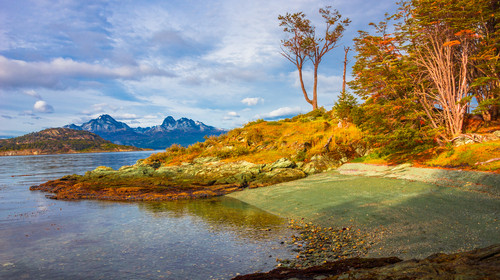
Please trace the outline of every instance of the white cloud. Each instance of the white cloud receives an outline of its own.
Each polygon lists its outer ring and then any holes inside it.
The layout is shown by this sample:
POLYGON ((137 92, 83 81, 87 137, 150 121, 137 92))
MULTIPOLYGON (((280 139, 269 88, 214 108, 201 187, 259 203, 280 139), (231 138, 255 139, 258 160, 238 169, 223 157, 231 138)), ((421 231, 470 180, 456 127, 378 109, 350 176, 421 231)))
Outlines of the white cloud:
POLYGON ((108 114, 111 112, 115 112, 120 109, 120 107, 106 103, 97 103, 99 104, 94 104, 90 106, 90 109, 88 109, 81 111, 82 114, 89 115, 97 116, 101 114, 108 114))
POLYGON ((23 93, 29 96, 31 96, 39 100, 41 100, 42 99, 40 95, 35 91, 31 89, 32 90, 29 90, 23 91, 23 93))
MULTIPOLYGON (((332 75, 328 76, 318 72, 318 92, 321 93, 321 92, 326 93, 340 92, 342 87, 342 76, 332 75)), ((307 69, 303 71, 303 77, 305 86, 309 93, 312 97, 313 74, 312 70, 307 69)), ((289 79, 295 88, 301 88, 298 72, 298 70, 289 73, 289 79)))
POLYGON ((161 118, 157 115, 152 115, 151 114, 143 116, 144 119, 157 119, 161 118))
MULTIPOLYGON (((337 99, 342 89, 342 77, 337 75, 326 75, 318 72, 318 84, 317 88, 318 94, 318 103, 327 106, 333 106, 333 104, 337 99)), ((309 69, 303 70, 303 78, 308 95, 312 100, 313 92, 313 71, 309 69)), ((297 94, 302 95, 302 92, 299 78, 297 69, 294 71, 289 73, 288 78, 289 82, 297 89, 297 94)), ((347 81, 351 80, 351 76, 347 76, 347 81)))
POLYGON ((247 97, 249 98, 246 98, 240 101, 243 103, 249 106, 254 106, 258 104, 259 102, 263 102, 264 100, 262 98, 258 97, 252 97, 254 98, 247 97))
POLYGON ((124 113, 120 114, 114 114, 113 117, 114 118, 118 120, 134 120, 138 118, 139 117, 135 114, 127 113, 124 113))
POLYGON ((231 117, 239 117, 239 114, 237 112, 231 111, 230 113, 229 111, 227 115, 231 117))
POLYGON ((42 100, 38 100, 34 105, 33 108, 35 112, 44 113, 52 113, 54 112, 54 108, 46 102, 42 100))
POLYGON ((257 115, 256 118, 272 119, 276 119, 284 117, 288 117, 296 115, 301 113, 304 111, 299 107, 282 107, 265 114, 257 115))

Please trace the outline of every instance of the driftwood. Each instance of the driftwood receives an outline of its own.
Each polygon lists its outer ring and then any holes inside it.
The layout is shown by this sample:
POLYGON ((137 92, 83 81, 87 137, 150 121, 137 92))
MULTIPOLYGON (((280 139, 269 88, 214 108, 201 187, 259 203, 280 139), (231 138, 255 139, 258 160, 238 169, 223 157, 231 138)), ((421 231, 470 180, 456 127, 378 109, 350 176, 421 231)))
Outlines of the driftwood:
POLYGON ((494 159, 490 159, 484 162, 478 162, 474 164, 476 165, 482 165, 493 162, 498 161, 500 161, 500 158, 492 158, 494 159))

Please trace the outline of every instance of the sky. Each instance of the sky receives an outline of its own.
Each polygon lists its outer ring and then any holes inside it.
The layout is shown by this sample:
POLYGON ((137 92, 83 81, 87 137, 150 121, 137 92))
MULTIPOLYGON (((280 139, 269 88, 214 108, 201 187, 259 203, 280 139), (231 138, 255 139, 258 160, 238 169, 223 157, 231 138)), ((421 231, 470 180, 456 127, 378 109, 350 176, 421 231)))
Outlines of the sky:
MULTIPOLYGON (((60 127, 71 123, 81 124, 102 114, 108 114, 132 127, 146 127, 160 124, 167 115, 177 119, 185 117, 220 128, 231 129, 257 119, 273 120, 308 112, 313 107, 306 102, 301 91, 296 67, 281 55, 280 40, 287 38, 279 24, 278 15, 303 11, 316 27, 317 34, 321 34, 325 25, 318 13, 319 8, 331 6, 352 21, 336 48, 325 56, 319 67, 318 105, 330 110, 341 91, 344 53, 343 46, 352 46, 358 30, 370 30, 368 23, 381 21, 386 13, 396 10, 395 0, 251 0, 142 0, 0 0, 0 136, 17 136, 51 127, 60 127)), ((305 84, 311 93, 313 69, 308 64, 305 69, 305 84)), ((355 53, 351 52, 349 61, 352 66, 355 53)))

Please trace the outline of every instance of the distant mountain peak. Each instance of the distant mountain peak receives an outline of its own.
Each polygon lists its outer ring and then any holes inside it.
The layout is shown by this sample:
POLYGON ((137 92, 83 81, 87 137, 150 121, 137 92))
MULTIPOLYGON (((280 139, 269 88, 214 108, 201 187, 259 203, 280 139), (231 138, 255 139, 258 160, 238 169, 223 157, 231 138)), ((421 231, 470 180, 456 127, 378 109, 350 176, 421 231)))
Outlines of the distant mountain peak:
POLYGON ((207 125, 199 121, 195 121, 184 117, 176 120, 171 116, 167 116, 163 121, 161 125, 143 128, 139 127, 133 128, 122 122, 117 121, 108 114, 104 114, 79 126, 74 124, 63 126, 66 128, 89 131, 97 134, 105 139, 109 140, 117 144, 125 144, 145 148, 165 148, 173 144, 189 145, 203 140, 204 136, 219 135, 227 131, 207 125))
POLYGON ((97 119, 97 120, 108 121, 116 122, 116 120, 114 118, 107 114, 102 114, 104 115, 100 115, 97 119))
POLYGON ((163 127, 167 127, 175 125, 176 121, 172 116, 169 116, 165 118, 161 125, 163 127))

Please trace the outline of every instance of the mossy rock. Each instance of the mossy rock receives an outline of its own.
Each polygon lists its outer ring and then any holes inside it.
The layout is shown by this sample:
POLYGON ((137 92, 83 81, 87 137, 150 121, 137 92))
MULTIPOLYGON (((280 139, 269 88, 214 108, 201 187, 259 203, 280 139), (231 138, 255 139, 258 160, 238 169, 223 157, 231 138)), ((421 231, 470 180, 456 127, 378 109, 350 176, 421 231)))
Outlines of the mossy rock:
POLYGON ((300 179, 306 177, 306 173, 299 169, 283 168, 276 168, 271 171, 258 174, 255 179, 253 183, 259 184, 263 184, 268 185, 300 179))
POLYGON ((264 169, 267 170, 273 170, 279 168, 292 168, 296 167, 296 166, 295 162, 294 162, 288 158, 282 158, 270 164, 266 165, 265 165, 264 169))
POLYGON ((233 184, 241 186, 247 185, 250 182, 254 180, 255 176, 255 175, 250 172, 245 172, 241 173, 238 173, 231 176, 218 179, 215 183, 216 184, 233 184))

